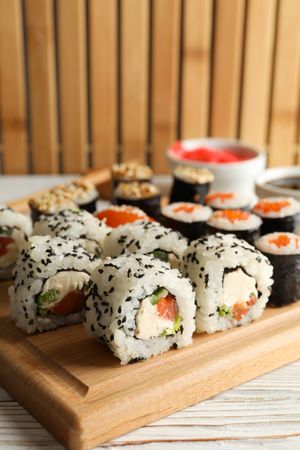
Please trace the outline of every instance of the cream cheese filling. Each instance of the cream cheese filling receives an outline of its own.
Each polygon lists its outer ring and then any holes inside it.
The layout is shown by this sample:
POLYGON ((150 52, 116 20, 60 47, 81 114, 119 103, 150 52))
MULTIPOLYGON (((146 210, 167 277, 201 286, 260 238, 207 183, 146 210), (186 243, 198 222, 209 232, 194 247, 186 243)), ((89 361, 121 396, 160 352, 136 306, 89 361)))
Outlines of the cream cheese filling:
POLYGON ((257 298, 258 294, 256 287, 256 279, 244 273, 240 268, 236 270, 228 273, 224 275, 223 287, 223 291, 220 303, 230 307, 239 302, 245 302, 249 300, 250 294, 254 294, 257 298))
POLYGON ((60 302, 62 298, 72 291, 77 290, 82 290, 84 286, 89 282, 89 275, 84 272, 72 271, 61 271, 52 277, 48 279, 44 285, 42 293, 52 290, 57 292, 57 298, 53 304, 60 302))
POLYGON ((174 322, 160 317, 157 311, 157 304, 153 305, 151 302, 152 295, 147 297, 141 302, 139 311, 136 316, 136 329, 135 336, 140 339, 145 340, 160 336, 167 329, 172 329, 174 326, 174 322))

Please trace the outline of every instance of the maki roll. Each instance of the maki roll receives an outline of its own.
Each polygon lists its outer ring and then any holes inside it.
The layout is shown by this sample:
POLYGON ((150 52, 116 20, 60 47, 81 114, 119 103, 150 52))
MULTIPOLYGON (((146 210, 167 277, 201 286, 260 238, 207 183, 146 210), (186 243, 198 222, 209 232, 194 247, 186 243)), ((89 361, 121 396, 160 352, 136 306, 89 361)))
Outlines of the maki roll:
POLYGON ((31 212, 31 218, 34 223, 40 215, 47 215, 55 213, 61 211, 65 209, 77 209, 77 205, 73 200, 70 194, 62 190, 56 190, 48 191, 33 198, 29 199, 29 204, 31 212))
POLYGON ((225 330, 237 326, 246 324, 262 315, 271 291, 273 269, 268 259, 251 245, 233 235, 226 235, 220 233, 201 238, 192 242, 185 251, 181 268, 183 274, 191 279, 196 295, 196 331, 211 333, 221 330, 225 330))
POLYGON ((135 221, 137 222, 127 224, 114 229, 109 233, 104 243, 104 256, 109 256, 114 257, 125 254, 144 254, 153 256, 165 262, 169 262, 173 267, 177 267, 187 246, 187 240, 179 233, 165 227, 156 222, 142 221, 135 221))
POLYGON ((34 236, 27 241, 21 250, 14 273, 14 284, 9 288, 10 306, 11 315, 17 326, 28 333, 40 332, 83 321, 84 310, 91 273, 99 261, 95 256, 91 255, 76 241, 69 240, 59 237, 53 238, 49 236, 34 236))
POLYGON ((178 202, 176 203, 172 203, 162 208, 161 215, 163 224, 168 227, 180 232, 184 236, 190 240, 196 239, 207 233, 207 227, 206 222, 213 212, 209 207, 187 202, 178 202))
POLYGON ((134 222, 138 220, 153 220, 148 217, 146 213, 139 208, 127 205, 123 205, 119 206, 115 205, 110 205, 109 207, 101 211, 96 214, 97 219, 104 221, 110 227, 115 228, 121 225, 134 222))
POLYGON ((162 353, 174 346, 179 348, 192 344, 192 337, 195 327, 194 317, 195 313, 195 297, 189 280, 184 278, 177 269, 171 269, 169 265, 145 255, 126 255, 103 261, 96 268, 91 277, 91 287, 86 309, 85 324, 86 332, 108 345, 116 357, 120 359, 122 364, 136 362, 162 353))
POLYGON ((54 188, 52 191, 57 193, 64 192, 71 197, 75 204, 81 209, 83 209, 93 214, 96 210, 96 203, 99 197, 99 194, 94 184, 88 181, 79 179, 74 181, 71 183, 54 188))
POLYGON ((6 279, 11 278, 13 269, 19 254, 19 248, 27 239, 30 236, 32 228, 31 221, 28 217, 4 205, 0 205, 0 279, 6 279))
POLYGON ((205 197, 205 204, 212 208, 214 210, 232 209, 249 210, 250 208, 250 200, 247 196, 240 194, 232 192, 215 192, 210 194, 205 197))
POLYGON ((182 166, 178 165, 175 169, 173 173, 173 183, 171 192, 170 197, 170 203, 181 202, 188 202, 204 204, 205 197, 208 192, 210 185, 214 179, 214 176, 212 172, 206 169, 200 169, 187 166, 182 166))
POLYGON ((210 217, 207 222, 208 228, 208 234, 214 234, 220 232, 224 234, 230 233, 234 233, 239 239, 243 239, 250 243, 250 244, 254 244, 255 240, 260 236, 260 228, 262 221, 259 217, 246 211, 238 210, 220 210, 214 212, 210 217))
POLYGON ((130 162, 128 163, 113 164, 111 172, 112 176, 113 188, 116 188, 120 182, 150 182, 153 176, 153 172, 151 168, 147 165, 136 162, 130 162))
POLYGON ((283 306, 300 300, 300 237, 292 233, 282 232, 275 232, 262 236, 256 243, 256 247, 268 257, 274 269, 274 284, 270 298, 270 303, 275 306, 283 306))
POLYGON ((125 204, 140 208, 149 216, 155 218, 159 217, 160 213, 160 207, 161 195, 159 190, 156 186, 152 184, 147 182, 139 183, 135 182, 125 183, 121 182, 117 187, 114 192, 114 197, 117 205, 121 205, 125 204))
POLYGON ((99 257, 102 255, 103 243, 106 236, 110 229, 105 223, 104 221, 100 221, 91 214, 84 210, 75 209, 71 210, 64 210, 51 215, 42 215, 38 217, 33 229, 33 235, 49 235, 53 237, 59 236, 70 239, 77 239, 84 248, 89 252, 99 257))
POLYGON ((263 223, 261 229, 261 234, 265 234, 278 231, 292 232, 295 231, 296 223, 300 210, 300 203, 291 197, 272 197, 260 199, 253 208, 254 213, 262 218, 263 223))

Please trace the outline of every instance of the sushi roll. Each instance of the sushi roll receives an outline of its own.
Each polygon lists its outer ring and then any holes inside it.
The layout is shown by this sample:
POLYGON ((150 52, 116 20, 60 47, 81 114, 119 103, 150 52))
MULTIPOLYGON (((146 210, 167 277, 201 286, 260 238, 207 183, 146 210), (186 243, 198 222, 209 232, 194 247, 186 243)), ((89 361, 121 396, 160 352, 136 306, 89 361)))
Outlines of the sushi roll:
POLYGON ((11 278, 13 269, 19 254, 19 249, 31 234, 32 227, 30 218, 4 205, 0 205, 0 279, 7 279, 11 278))
POLYGON ((188 202, 204 204, 204 199, 208 192, 210 185, 214 179, 214 176, 212 172, 206 169, 200 169, 187 166, 182 166, 178 165, 175 169, 173 173, 173 183, 170 196, 170 203, 181 202, 188 202))
POLYGON ((115 356, 119 358, 122 364, 136 362, 162 353, 175 346, 179 348, 192 344, 192 337, 195 327, 195 297, 190 281, 184 278, 177 269, 171 269, 169 265, 145 255, 125 255, 119 257, 102 261, 96 268, 91 277, 91 287, 86 308, 85 327, 88 334, 95 337, 109 346, 115 356))
POLYGON ((152 169, 147 165, 136 162, 130 162, 128 163, 113 164, 111 171, 113 186, 113 190, 117 187, 120 182, 151 182, 152 177, 153 173, 152 169))
POLYGON ((246 211, 238 210, 220 210, 214 212, 210 217, 207 222, 208 228, 208 234, 214 234, 220 232, 224 234, 230 233, 234 233, 239 239, 243 239, 252 244, 259 238, 260 234, 260 229, 262 221, 259 217, 246 211))
POLYGON ((300 203, 291 197, 272 197, 260 199, 253 208, 253 212, 257 215, 260 216, 263 222, 261 229, 261 234, 266 234, 277 231, 294 232, 296 227, 296 222, 300 212, 300 203))
POLYGON ((250 208, 250 201, 249 197, 245 196, 245 195, 232 192, 215 192, 211 193, 205 197, 205 204, 210 207, 214 210, 232 209, 249 210, 250 208))
POLYGON ((65 209, 77 209, 77 205, 73 200, 70 194, 62 190, 52 190, 41 194, 29 200, 29 204, 31 212, 31 218, 34 223, 40 215, 47 215, 55 213, 61 211, 65 209))
POLYGON ((161 195, 159 190, 156 186, 152 184, 147 182, 139 183, 135 182, 125 183, 121 182, 117 187, 114 192, 114 197, 117 205, 121 205, 125 204, 140 208, 149 216, 155 218, 159 217, 160 213, 160 207, 161 195))
POLYGON ((271 296, 270 297, 270 303, 275 306, 283 306, 300 300, 300 238, 296 234, 285 232, 275 232, 261 236, 256 243, 256 247, 267 256, 274 268, 274 284, 271 296))
POLYGON ((203 206, 198 204, 185 202, 178 202, 169 204, 162 208, 161 215, 163 224, 168 227, 179 232, 189 240, 193 240, 198 238, 207 233, 207 227, 206 223, 213 211, 207 206, 203 206))
POLYGON ((99 220, 104 221, 110 227, 115 228, 121 225, 134 222, 138 220, 153 220, 148 217, 146 213, 139 208, 128 205, 123 205, 119 206, 115 205, 110 205, 109 207, 97 213, 96 216, 99 220))
POLYGON ((80 179, 74 181, 71 183, 54 188, 52 191, 57 193, 61 192, 65 192, 66 194, 70 196, 74 203, 81 209, 83 209, 93 214, 96 210, 96 203, 99 197, 99 194, 94 184, 90 182, 85 180, 80 179))
POLYGON ((11 315, 17 326, 28 333, 40 332, 71 324, 82 322, 91 273, 99 261, 95 256, 91 255, 77 242, 58 237, 53 238, 49 236, 33 236, 25 244, 21 250, 14 273, 14 284, 9 288, 10 306, 11 315))
POLYGON ((219 330, 225 330, 237 326, 246 324, 262 315, 271 291, 273 269, 267 257, 246 242, 237 238, 233 235, 226 235, 219 233, 193 241, 186 250, 182 260, 181 270, 184 275, 190 278, 196 294, 196 331, 201 332, 213 333, 219 330))
POLYGON ((177 267, 187 246, 187 240, 179 233, 165 227, 156 222, 142 221, 135 221, 137 222, 127 224, 114 229, 109 233, 104 243, 104 256, 116 257, 125 254, 144 254, 153 256, 165 262, 169 262, 173 267, 177 267))
POLYGON ((89 252, 99 257, 102 255, 103 243, 106 236, 110 229, 105 223, 104 221, 100 221, 87 211, 78 209, 72 210, 64 210, 51 215, 43 215, 39 216, 33 228, 33 235, 49 235, 53 237, 59 236, 71 239, 77 239, 84 248, 89 252))

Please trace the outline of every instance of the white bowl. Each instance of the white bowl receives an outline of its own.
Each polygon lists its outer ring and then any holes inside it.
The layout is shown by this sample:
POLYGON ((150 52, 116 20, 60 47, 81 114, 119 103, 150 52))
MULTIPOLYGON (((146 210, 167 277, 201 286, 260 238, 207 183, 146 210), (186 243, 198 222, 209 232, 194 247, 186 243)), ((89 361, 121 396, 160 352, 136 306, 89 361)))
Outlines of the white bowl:
POLYGON ((293 197, 300 201, 300 191, 298 190, 285 188, 273 185, 268 183, 271 181, 287 178, 292 178, 294 177, 300 179, 300 166, 287 166, 285 167, 281 167, 271 168, 266 170, 259 175, 256 180, 256 192, 259 197, 270 197, 274 196, 285 197, 293 197))
POLYGON ((215 180, 212 184, 211 191, 230 191, 242 193, 250 196, 254 195, 255 181, 256 176, 263 171, 266 165, 266 155, 264 149, 252 145, 242 141, 222 138, 203 138, 201 139, 193 139, 180 141, 185 151, 188 152, 200 147, 209 148, 220 150, 224 148, 229 148, 234 150, 238 153, 244 155, 253 155, 248 159, 243 161, 230 163, 210 163, 199 161, 182 159, 174 153, 171 146, 167 151, 167 156, 173 170, 177 164, 193 167, 202 167, 211 170, 215 176, 215 180))

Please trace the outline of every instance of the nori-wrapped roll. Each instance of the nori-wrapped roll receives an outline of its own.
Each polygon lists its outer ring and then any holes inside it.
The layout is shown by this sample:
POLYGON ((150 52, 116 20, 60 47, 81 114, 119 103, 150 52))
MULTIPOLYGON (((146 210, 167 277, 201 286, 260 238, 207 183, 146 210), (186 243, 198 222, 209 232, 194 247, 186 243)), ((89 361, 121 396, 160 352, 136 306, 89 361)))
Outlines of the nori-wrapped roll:
POLYGON ((271 296, 270 297, 270 303, 275 306, 283 306, 298 301, 300 298, 300 237, 292 233, 280 232, 263 235, 256 243, 256 247, 267 256, 274 268, 274 283, 271 296))
POLYGON ((142 183, 133 182, 131 183, 120 183, 114 192, 114 196, 117 205, 121 205, 125 204, 140 208, 149 216, 155 218, 160 218, 160 207, 161 197, 159 189, 154 185, 148 182, 142 183))
POLYGON ((200 237, 207 233, 207 225, 206 223, 213 211, 208 207, 197 204, 185 202, 178 202, 167 205, 162 209, 161 216, 161 220, 164 225, 176 231, 178 231, 184 236, 191 241, 200 237))
POLYGON ((205 198, 205 204, 214 210, 233 209, 238 209, 246 211, 250 210, 250 198, 242 194, 237 193, 233 192, 216 192, 208 194, 205 198))
POLYGON ((221 233, 226 234, 230 234, 234 233, 239 239, 243 239, 253 245, 255 241, 259 238, 260 234, 260 228, 262 221, 259 217, 246 211, 238 210, 220 210, 214 212, 210 217, 207 222, 208 228, 208 233, 211 234, 221 233))
POLYGON ((181 202, 188 202, 204 204, 204 199, 208 192, 211 183, 214 179, 213 173, 206 169, 198 169, 187 166, 177 166, 174 171, 173 176, 173 184, 170 196, 170 203, 181 202))
POLYGON ((271 197, 269 198, 260 199, 254 207, 253 212, 262 218, 263 223, 261 229, 261 234, 265 234, 282 231, 283 232, 294 232, 296 227, 296 222, 299 216, 300 210, 300 203, 290 196, 290 198, 280 197, 271 197))

